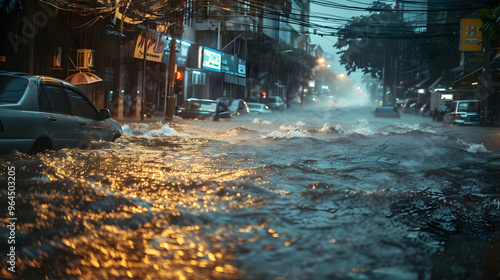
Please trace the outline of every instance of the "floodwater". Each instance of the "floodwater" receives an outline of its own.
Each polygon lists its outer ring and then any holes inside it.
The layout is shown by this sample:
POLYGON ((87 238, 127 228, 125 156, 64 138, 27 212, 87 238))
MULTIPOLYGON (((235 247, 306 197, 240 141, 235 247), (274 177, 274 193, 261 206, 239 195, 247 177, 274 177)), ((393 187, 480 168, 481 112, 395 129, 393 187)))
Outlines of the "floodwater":
POLYGON ((176 119, 172 122, 124 123, 124 136, 114 143, 99 142, 86 149, 68 149, 32 156, 15 152, 0 156, 0 174, 3 186, 0 196, 4 225, 8 225, 8 199, 6 178, 10 167, 15 167, 16 190, 14 215, 16 227, 13 234, 7 226, 0 227, 2 251, 1 276, 8 279, 365 279, 496 279, 500 276, 500 149, 496 144, 500 136, 497 128, 471 127, 444 127, 427 117, 403 114, 401 119, 373 118, 368 107, 304 107, 269 114, 240 116, 219 122, 176 119), (15 241, 15 273, 10 270, 8 236, 15 241))

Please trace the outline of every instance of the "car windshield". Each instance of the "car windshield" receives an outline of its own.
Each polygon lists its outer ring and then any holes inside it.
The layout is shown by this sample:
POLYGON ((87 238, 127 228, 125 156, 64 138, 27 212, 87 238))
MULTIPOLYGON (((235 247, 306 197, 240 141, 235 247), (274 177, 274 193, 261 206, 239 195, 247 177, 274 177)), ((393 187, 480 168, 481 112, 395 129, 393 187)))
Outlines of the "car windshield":
POLYGON ((232 101, 236 101, 234 99, 226 97, 220 97, 222 98, 218 98, 217 100, 223 103, 227 106, 229 106, 233 103, 235 103, 232 101))
POLYGON ((0 103, 16 103, 20 100, 26 89, 29 80, 23 78, 4 76, 0 76, 0 103))
POLYGON ((234 101, 228 106, 231 111, 238 111, 239 103, 240 102, 234 101))
POLYGON ((180 107, 183 108, 186 110, 197 111, 206 111, 215 112, 216 110, 216 104, 215 102, 197 101, 188 101, 190 102, 186 102, 180 107))
POLYGON ((260 109, 262 106, 258 104, 253 104, 247 103, 247 105, 249 108, 256 109, 260 109))
POLYGON ((461 102, 460 104, 459 102, 458 111, 461 112, 478 112, 479 110, 479 103, 477 102, 461 102))

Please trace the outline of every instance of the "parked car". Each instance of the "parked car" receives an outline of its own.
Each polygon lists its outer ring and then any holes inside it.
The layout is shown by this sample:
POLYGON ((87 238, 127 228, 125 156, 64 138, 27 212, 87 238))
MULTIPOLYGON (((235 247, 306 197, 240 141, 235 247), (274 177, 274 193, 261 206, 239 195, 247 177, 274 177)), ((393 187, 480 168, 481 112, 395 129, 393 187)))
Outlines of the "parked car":
POLYGON ((318 97, 315 95, 305 95, 303 98, 303 104, 316 104, 318 101, 318 97))
POLYGON ((272 110, 284 110, 286 107, 286 105, 283 100, 282 97, 278 96, 269 96, 266 101, 267 106, 272 110))
POLYGON ((444 112, 448 107, 451 104, 452 100, 440 100, 438 104, 438 107, 429 110, 429 114, 432 116, 434 121, 441 121, 443 120, 444 112))
POLYGON ((396 107, 400 108, 405 106, 405 100, 399 99, 397 99, 395 104, 393 105, 396 107))
POLYGON ((248 102, 247 105, 250 111, 250 113, 270 113, 272 112, 268 106, 264 104, 260 103, 252 103, 248 102))
POLYGON ((397 108, 398 107, 390 106, 379 106, 381 107, 377 107, 373 113, 374 115, 374 117, 380 117, 397 118, 401 118, 401 116, 397 108))
POLYGON ((228 108, 223 102, 214 100, 204 99, 187 99, 178 109, 176 115, 186 119, 202 119, 202 120, 211 118, 214 120, 219 120, 219 118, 231 118, 231 113, 228 108))
POLYGON ((233 116, 238 115, 244 115, 249 113, 249 109, 246 102, 242 99, 237 99, 225 97, 221 97, 216 100, 224 103, 228 108, 233 116))
POLYGON ((480 100, 454 100, 448 107, 444 112, 443 119, 443 124, 446 125, 458 124, 463 125, 471 124, 472 125, 480 125, 480 100))
POLYGON ((75 86, 67 82, 52 77, 0 71, 0 153, 5 153, 14 150, 33 154, 51 149, 59 149, 67 147, 86 147, 93 140, 113 141, 122 135, 122 128, 117 122, 110 118, 110 112, 106 109, 98 110, 88 97, 75 86))

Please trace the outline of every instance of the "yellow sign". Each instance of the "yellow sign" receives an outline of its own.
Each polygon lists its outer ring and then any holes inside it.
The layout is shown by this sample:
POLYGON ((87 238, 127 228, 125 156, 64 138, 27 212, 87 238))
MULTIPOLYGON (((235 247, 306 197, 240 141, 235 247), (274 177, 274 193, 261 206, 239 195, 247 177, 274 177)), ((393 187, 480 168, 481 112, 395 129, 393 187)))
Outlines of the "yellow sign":
POLYGON ((461 22, 461 30, 460 51, 482 51, 482 46, 481 42, 482 38, 482 33, 480 29, 482 27, 482 23, 481 19, 477 19, 463 18, 461 22))
POLYGON ((163 51, 166 46, 166 37, 161 35, 157 34, 150 33, 148 37, 148 41, 146 44, 146 37, 144 32, 138 36, 134 53, 134 58, 144 59, 144 53, 145 45, 147 45, 147 55, 146 59, 150 61, 161 62, 163 55, 163 51))

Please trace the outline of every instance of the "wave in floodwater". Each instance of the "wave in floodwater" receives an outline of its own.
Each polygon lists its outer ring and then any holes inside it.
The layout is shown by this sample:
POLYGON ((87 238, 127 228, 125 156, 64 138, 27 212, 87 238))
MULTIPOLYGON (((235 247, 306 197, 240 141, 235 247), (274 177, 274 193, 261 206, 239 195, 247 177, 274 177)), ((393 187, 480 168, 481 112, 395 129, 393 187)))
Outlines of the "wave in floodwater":
MULTIPOLYGON (((440 134, 429 126, 398 123, 374 123, 361 118, 351 123, 330 121, 318 123, 301 120, 280 123, 254 120, 247 122, 187 122, 168 125, 161 123, 123 125, 124 136, 113 143, 94 142, 89 149, 68 149, 32 156, 14 152, 0 157, 0 177, 4 177, 8 166, 16 166, 16 215, 19 227, 16 233, 17 272, 13 274, 6 270, 5 256, 2 256, 1 278, 12 279, 363 279, 436 279, 495 278, 499 271, 497 261, 500 256, 500 177, 498 155, 488 151, 481 145, 440 134)), ((7 236, 9 230, 0 226, 0 235, 7 236)), ((6 192, 0 191, 0 201, 7 201, 6 192)))

